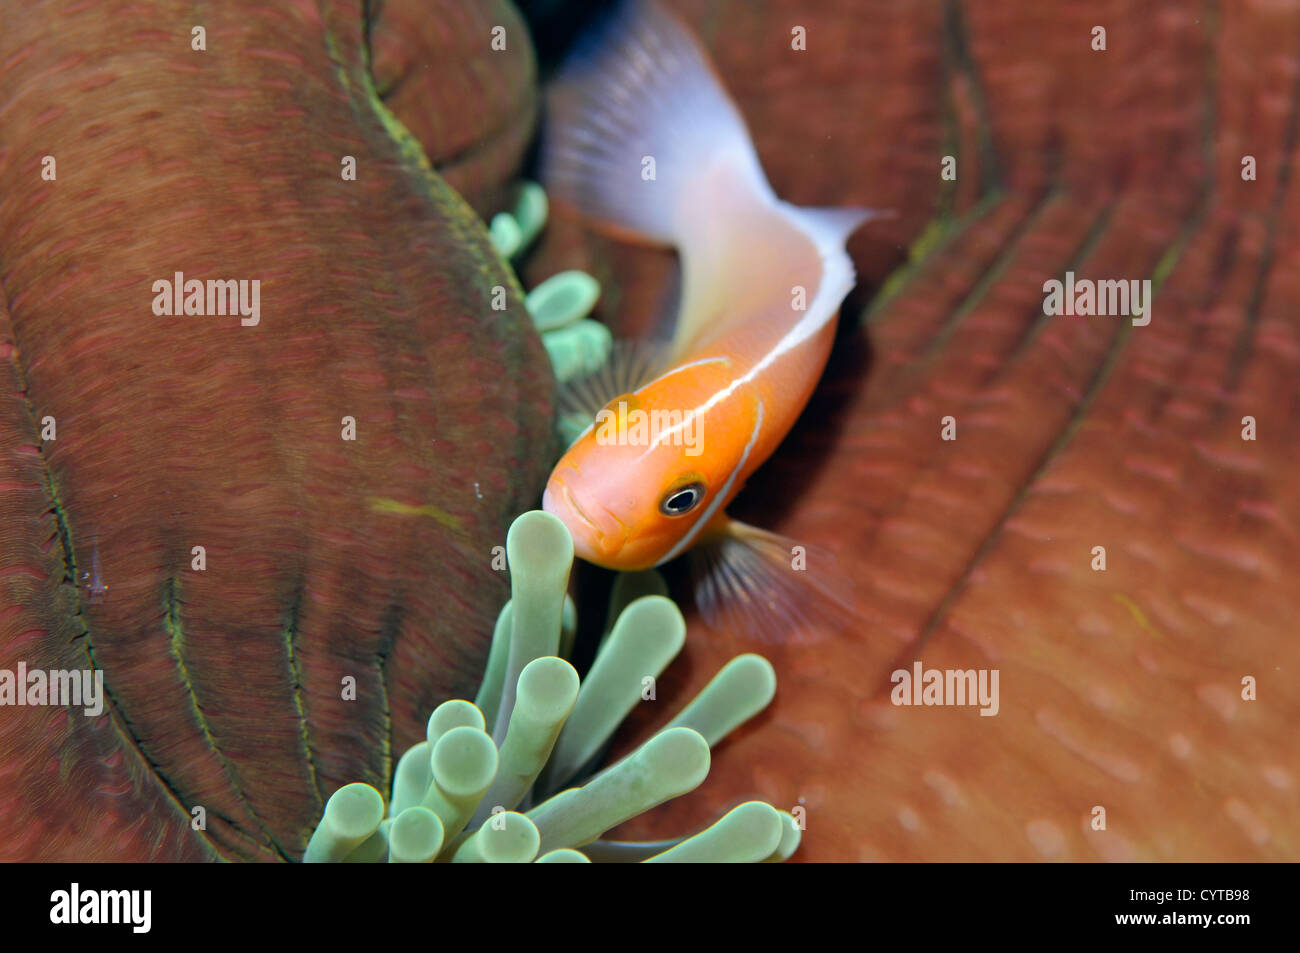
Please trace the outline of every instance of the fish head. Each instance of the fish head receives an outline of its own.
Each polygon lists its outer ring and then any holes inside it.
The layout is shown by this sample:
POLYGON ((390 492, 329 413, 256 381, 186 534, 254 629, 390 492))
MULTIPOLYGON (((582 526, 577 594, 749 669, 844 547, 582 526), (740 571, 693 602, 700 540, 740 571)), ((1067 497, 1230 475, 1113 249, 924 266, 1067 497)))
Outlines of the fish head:
POLYGON ((543 508, 563 521, 570 530, 578 557, 606 568, 629 571, 651 568, 689 547, 700 521, 720 513, 725 500, 717 499, 735 465, 727 448, 706 435, 714 411, 701 409, 715 390, 686 387, 652 387, 616 397, 597 414, 592 426, 567 451, 552 472, 543 499, 543 508))

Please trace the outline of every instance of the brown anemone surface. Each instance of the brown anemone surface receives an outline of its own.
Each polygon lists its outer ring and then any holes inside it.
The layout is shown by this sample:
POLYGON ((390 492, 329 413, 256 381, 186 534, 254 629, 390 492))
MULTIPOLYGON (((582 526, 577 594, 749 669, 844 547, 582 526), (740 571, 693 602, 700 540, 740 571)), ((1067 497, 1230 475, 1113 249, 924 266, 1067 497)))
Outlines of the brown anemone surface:
POLYGON ((535 129, 537 106, 535 61, 525 22, 509 0, 480 0, 431 4, 426 0, 375 0, 370 7, 369 43, 375 90, 423 147, 439 174, 483 216, 499 210, 535 129))
MULTIPOLYGON (((692 622, 686 651, 635 719, 644 735, 738 651, 762 651, 776 663, 780 688, 772 709, 718 748, 704 789, 627 827, 628 835, 680 834, 747 796, 806 811, 805 859, 1068 858, 1296 858, 1300 809, 1296 618, 1300 340, 1295 152, 1300 8, 1293 2, 912 3, 907 0, 671 0, 705 38, 749 122, 775 190, 792 202, 897 208, 850 244, 865 287, 846 306, 847 331, 805 422, 747 490, 738 515, 834 552, 857 592, 859 624, 815 643, 767 644, 692 622), (1070 270, 1096 278, 1152 278, 1158 289, 1151 325, 1042 315, 1042 282, 1070 270), (998 668, 1000 713, 891 706, 888 675, 917 658, 930 668, 998 668), (940 179, 942 156, 957 158, 957 181, 940 179), (952 415, 959 438, 940 440, 941 418, 952 415), (1240 439, 1245 415, 1257 419, 1258 440, 1240 439), (1244 676, 1257 680, 1258 701, 1241 700, 1244 676), (793 28, 807 30, 807 52, 790 49, 793 28), (1106 546, 1107 570, 1093 571, 1093 547, 1106 546)), ((518 307, 493 316, 484 301, 502 276, 465 209, 424 172, 403 134, 376 106, 369 80, 434 163, 480 212, 494 208, 520 156, 532 106, 532 58, 504 1, 373 4, 368 72, 359 2, 146 3, 67 1, 29 4, 0 31, 0 279, 5 295, 0 372, 0 666, 103 667, 112 715, 91 719, 59 709, 7 709, 0 721, 0 837, 5 858, 294 857, 331 789, 356 778, 383 783, 392 747, 411 742, 433 702, 468 690, 483 655, 485 622, 505 593, 482 557, 511 515, 533 501, 549 387, 518 307), (262 325, 152 316, 150 283, 178 269, 199 277, 264 278, 262 325), (80 580, 98 546, 108 598, 92 603, 80 580), (342 154, 358 157, 360 177, 345 190, 337 171, 342 154), (340 707, 339 679, 357 677, 359 701, 340 707), (209 52, 188 49, 195 23, 208 25, 209 52), (344 414, 357 416, 359 441, 338 441, 344 414), (506 52, 474 32, 505 24, 506 52), (206 546, 207 572, 189 571, 191 546, 206 546), (59 180, 40 179, 42 156, 57 156, 59 180), (206 806, 208 832, 190 830, 192 807, 206 806), (57 419, 58 440, 38 439, 45 415, 57 419)), ((672 256, 608 243, 558 219, 528 275, 588 266, 608 287, 601 314, 631 329, 663 306, 672 256)))
MULTIPOLYGON (((0 669, 98 669, 109 697, 99 718, 62 707, 5 707, 0 714, 0 857, 7 859, 268 859, 299 856, 330 792, 354 779, 385 785, 394 752, 414 742, 437 701, 473 691, 505 584, 489 563, 511 517, 534 502, 546 464, 552 379, 511 277, 497 260, 472 209, 433 172, 416 142, 380 104, 368 64, 363 0, 291 0, 281 3, 49 0, 7 7, 0 36, 0 476, 0 669), (238 316, 156 316, 152 283, 180 272, 188 279, 260 280, 260 323, 243 327, 238 316), (507 309, 491 307, 496 287, 509 289, 507 309), (356 180, 343 178, 345 156, 356 160, 356 180)), ((388 38, 381 22, 376 65, 401 106, 423 86, 457 135, 430 138, 430 154, 480 200, 501 187, 492 170, 521 150, 498 132, 533 109, 532 57, 525 41, 492 56, 501 66, 474 101, 402 68, 410 48, 388 38)), ((468 16, 459 0, 423 3, 433 22, 500 21, 523 33, 508 4, 481 4, 468 16)), ((446 44, 436 55, 446 77, 470 73, 485 44, 446 44)))
MULTIPOLYGON (((1300 3, 1272 1, 1066 4, 839 0, 673 0, 704 38, 747 119, 776 192, 792 202, 896 208, 899 218, 868 225, 850 245, 865 284, 879 294, 863 314, 854 295, 843 319, 852 324, 803 423, 742 496, 740 516, 835 553, 856 594, 858 622, 821 641, 771 645, 691 619, 685 658, 671 666, 625 745, 664 721, 735 653, 760 650, 776 664, 779 694, 770 710, 716 749, 713 772, 700 791, 623 827, 625 836, 671 836, 703 825, 747 797, 806 812, 802 859, 1294 859, 1300 855, 1300 651, 1296 636, 1300 550, 1300 186, 1292 176, 1300 107, 1300 3), (1043 283, 1068 271, 1093 279, 1151 279, 1157 293, 1149 326, 1114 317, 1045 317, 1043 283), (1000 712, 891 705, 890 674, 917 661, 936 669, 998 669, 1000 712), (942 156, 957 158, 956 182, 941 180, 942 156), (807 30, 807 53, 791 50, 792 29, 807 30), (945 416, 956 418, 957 439, 940 439, 945 416), (1259 437, 1243 441, 1243 417, 1254 417, 1259 437), (1106 50, 1093 50, 1095 26, 1106 28, 1106 50), (1258 177, 1243 179, 1243 157, 1253 156, 1258 177), (1093 570, 1096 546, 1106 547, 1105 571, 1093 570), (1257 700, 1243 699, 1244 678, 1255 680, 1257 700)), ((531 277, 565 266, 589 267, 611 287, 603 307, 635 324, 660 308, 670 256, 608 243, 558 221, 531 277)))

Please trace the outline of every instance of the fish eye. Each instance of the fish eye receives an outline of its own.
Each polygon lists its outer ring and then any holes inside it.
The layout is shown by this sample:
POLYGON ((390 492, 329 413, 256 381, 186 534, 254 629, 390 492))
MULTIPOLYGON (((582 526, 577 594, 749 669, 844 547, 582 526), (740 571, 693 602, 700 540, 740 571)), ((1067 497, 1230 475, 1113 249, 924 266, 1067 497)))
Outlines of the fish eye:
POLYGON ((669 516, 679 516, 684 515, 694 509, 704 497, 705 490, 703 485, 699 483, 694 483, 670 491, 663 499, 660 504, 660 509, 663 514, 669 516))

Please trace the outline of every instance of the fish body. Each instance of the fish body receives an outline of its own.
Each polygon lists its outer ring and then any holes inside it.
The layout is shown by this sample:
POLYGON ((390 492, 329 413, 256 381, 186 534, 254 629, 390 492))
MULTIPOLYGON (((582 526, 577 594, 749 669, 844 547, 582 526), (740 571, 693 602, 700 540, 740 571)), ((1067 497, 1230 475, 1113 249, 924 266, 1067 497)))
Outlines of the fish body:
POLYGON ((640 571, 708 546, 715 551, 700 564, 717 591, 724 578, 733 596, 754 599, 754 589, 779 579, 761 570, 762 560, 732 558, 740 541, 788 565, 778 538, 735 522, 724 512, 753 472, 771 455, 804 409, 828 360, 842 300, 855 283, 844 241, 872 212, 800 208, 778 199, 766 180, 741 115, 723 89, 699 44, 675 18, 653 1, 632 0, 561 77, 551 98, 551 128, 544 150, 544 177, 555 199, 622 235, 678 248, 683 292, 673 332, 654 373, 611 396, 566 452, 549 479, 542 506, 564 521, 573 534, 577 556, 608 568, 640 571))

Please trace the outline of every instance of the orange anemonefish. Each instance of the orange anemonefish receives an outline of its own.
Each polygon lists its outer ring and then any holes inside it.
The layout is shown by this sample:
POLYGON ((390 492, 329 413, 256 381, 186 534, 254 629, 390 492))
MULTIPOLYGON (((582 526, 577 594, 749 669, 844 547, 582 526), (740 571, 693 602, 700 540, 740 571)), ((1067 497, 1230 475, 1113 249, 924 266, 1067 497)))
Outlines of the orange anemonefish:
POLYGON ((649 374, 635 379, 626 368, 603 376, 623 381, 586 405, 594 419, 554 467, 542 506, 567 524, 579 557, 610 569, 641 571, 691 551, 701 572, 698 602, 710 620, 717 609, 741 609, 783 623, 801 619, 785 597, 811 574, 791 573, 792 543, 728 518, 724 509, 785 436, 805 406, 828 360, 840 305, 856 281, 844 245, 849 235, 876 212, 801 208, 777 199, 764 175, 743 119, 714 72, 701 46, 678 20, 654 2, 633 0, 565 66, 551 93, 542 179, 555 200, 575 206, 584 217, 624 235, 679 249, 682 298, 672 337, 649 374))

